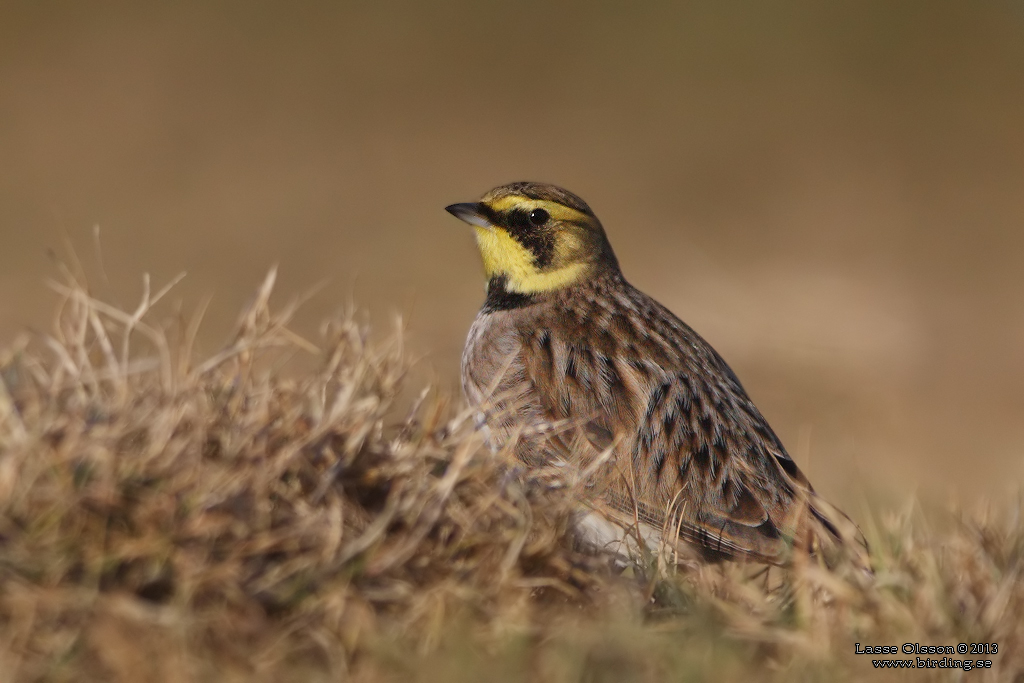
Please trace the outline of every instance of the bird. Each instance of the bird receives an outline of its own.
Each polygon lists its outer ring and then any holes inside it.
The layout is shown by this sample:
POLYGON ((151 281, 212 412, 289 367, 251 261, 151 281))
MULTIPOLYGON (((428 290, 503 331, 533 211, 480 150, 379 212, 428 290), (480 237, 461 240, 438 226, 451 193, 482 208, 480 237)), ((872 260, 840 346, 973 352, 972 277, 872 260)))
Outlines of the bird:
POLYGON ((508 448, 523 467, 568 466, 585 479, 586 497, 574 524, 581 542, 623 557, 636 557, 640 549, 668 549, 677 563, 735 560, 775 565, 793 564, 796 549, 834 564, 844 557, 870 573, 868 546, 855 522, 817 494, 725 360, 704 338, 654 299, 628 283, 602 225, 586 201, 559 186, 535 182, 515 182, 491 189, 479 201, 451 204, 445 210, 473 227, 486 279, 486 297, 469 330, 461 361, 463 391, 494 449, 508 448))

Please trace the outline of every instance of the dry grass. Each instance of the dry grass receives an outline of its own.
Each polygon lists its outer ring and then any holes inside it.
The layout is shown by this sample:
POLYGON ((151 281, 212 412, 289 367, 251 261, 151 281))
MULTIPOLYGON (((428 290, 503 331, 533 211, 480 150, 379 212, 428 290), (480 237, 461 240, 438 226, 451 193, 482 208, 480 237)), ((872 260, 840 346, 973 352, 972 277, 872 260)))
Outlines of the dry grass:
POLYGON ((490 454, 451 399, 426 389, 411 406, 398 407, 406 367, 398 334, 385 344, 369 344, 368 331, 351 317, 327 324, 318 350, 287 330, 289 311, 271 313, 272 273, 242 318, 236 338, 222 351, 201 362, 192 357, 195 321, 155 322, 157 293, 128 314, 94 299, 70 276, 57 287, 63 297, 52 336, 17 343, 0 352, 0 677, 5 681, 403 680, 596 681, 856 679, 883 675, 853 645, 999 643, 992 670, 889 671, 891 678, 926 680, 1024 680, 1024 541, 1019 502, 985 518, 954 517, 947 531, 933 532, 921 513, 878 514, 867 525, 878 572, 874 581, 859 581, 806 564, 764 578, 753 568, 729 564, 673 570, 646 565, 614 576, 602 561, 574 550, 566 534, 572 491, 554 472, 515 473, 503 456, 490 454), (288 354, 303 348, 316 350, 317 369, 299 373, 280 369, 288 354))

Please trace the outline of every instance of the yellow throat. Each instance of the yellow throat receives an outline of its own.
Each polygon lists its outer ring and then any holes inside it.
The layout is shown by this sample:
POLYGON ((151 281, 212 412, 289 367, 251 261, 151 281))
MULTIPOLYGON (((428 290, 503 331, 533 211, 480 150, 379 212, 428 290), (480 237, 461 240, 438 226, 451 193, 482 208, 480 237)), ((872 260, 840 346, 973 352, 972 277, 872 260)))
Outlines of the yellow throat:
MULTIPOLYGON (((555 290, 571 285, 584 277, 591 266, 586 262, 577 262, 543 271, 536 267, 533 254, 501 227, 487 227, 473 226, 483 262, 485 275, 489 279, 504 276, 506 280, 505 287, 510 291, 525 294, 529 294, 555 290)), ((568 251, 572 245, 560 245, 559 251, 568 251)))

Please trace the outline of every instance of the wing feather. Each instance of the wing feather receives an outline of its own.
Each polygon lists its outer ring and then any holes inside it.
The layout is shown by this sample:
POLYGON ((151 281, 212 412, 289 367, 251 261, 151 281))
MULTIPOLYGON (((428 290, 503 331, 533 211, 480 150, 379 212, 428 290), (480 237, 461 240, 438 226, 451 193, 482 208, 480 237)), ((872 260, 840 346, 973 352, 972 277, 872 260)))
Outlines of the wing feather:
POLYGON ((539 319, 524 336, 521 361, 538 409, 546 418, 578 425, 577 434, 564 434, 551 445, 562 459, 591 459, 617 441, 615 463, 603 485, 604 500, 623 521, 643 522, 657 529, 675 528, 683 539, 725 556, 778 561, 800 529, 798 498, 814 497, 812 489, 724 360, 699 335, 647 296, 628 286, 610 294, 621 297, 617 307, 593 306, 593 299, 579 298, 556 310, 557 319, 539 319))

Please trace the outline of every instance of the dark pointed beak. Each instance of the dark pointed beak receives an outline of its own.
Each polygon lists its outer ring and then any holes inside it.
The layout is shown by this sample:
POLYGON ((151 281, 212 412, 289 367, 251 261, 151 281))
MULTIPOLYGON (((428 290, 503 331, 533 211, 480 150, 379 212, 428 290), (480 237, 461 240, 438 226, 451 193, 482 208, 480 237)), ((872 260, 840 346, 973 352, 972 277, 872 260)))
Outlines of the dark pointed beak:
POLYGON ((460 203, 449 205, 444 209, 454 216, 467 223, 476 226, 486 228, 492 227, 492 223, 488 220, 481 204, 474 202, 468 203, 460 203))

